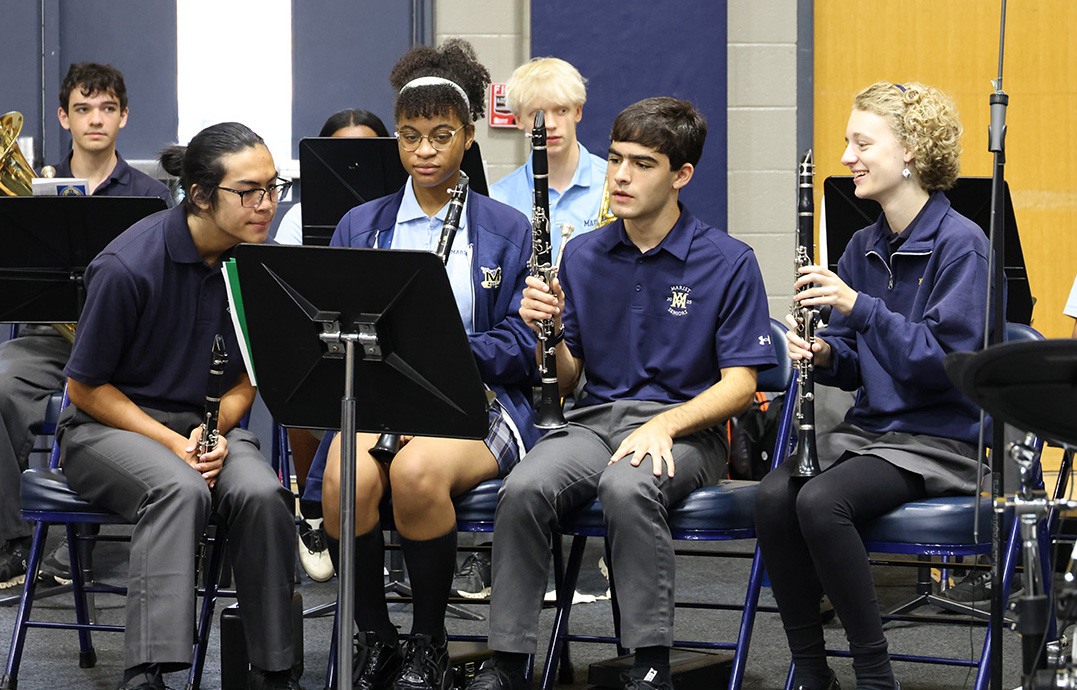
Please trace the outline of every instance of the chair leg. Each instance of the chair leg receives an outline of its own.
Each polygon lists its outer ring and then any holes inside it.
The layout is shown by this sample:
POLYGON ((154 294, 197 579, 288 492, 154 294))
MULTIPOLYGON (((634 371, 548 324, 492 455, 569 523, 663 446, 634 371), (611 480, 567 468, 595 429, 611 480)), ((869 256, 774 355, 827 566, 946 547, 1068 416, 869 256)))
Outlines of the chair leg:
MULTIPOLYGON (((1020 545, 1019 524, 1018 519, 1013 519, 1010 527, 1003 564, 1003 586, 1002 597, 1008 597, 1010 586, 1015 569, 1015 562, 1018 556, 1018 550, 1020 545)), ((984 641, 973 690, 986 690, 990 681, 990 660, 992 649, 990 629, 989 629, 984 641)))
POLYGON ((48 532, 48 523, 37 522, 34 528, 22 597, 19 602, 10 648, 3 677, 0 681, 0 687, 4 690, 16 690, 17 678, 28 629, 27 622, 30 616, 37 584, 37 575, 43 555, 44 547, 48 532))
MULTIPOLYGON (((555 585, 555 591, 559 593, 563 591, 564 583, 564 572, 563 539, 561 533, 555 533, 551 536, 555 585)), ((566 640, 561 651, 561 656, 558 669, 557 683, 564 685, 570 685, 574 683, 574 672, 571 659, 571 646, 566 640)), ((534 660, 533 655, 528 665, 529 669, 526 678, 530 686, 533 674, 534 660)))
POLYGON ((729 682, 728 690, 739 690, 743 681, 758 602, 761 587, 763 566, 759 548, 756 546, 749 577, 748 588, 745 599, 729 682))
POLYGON ((192 663, 189 671, 186 690, 198 690, 205 662, 217 593, 223 567, 226 544, 226 531, 223 525, 217 525, 213 536, 206 539, 211 542, 209 561, 205 570, 203 581, 203 598, 200 616, 198 621, 192 663))
POLYGON ((612 563, 609 540, 608 538, 604 540, 604 553, 607 569, 608 578, 611 597, 611 610, 614 627, 614 636, 617 640, 616 645, 618 656, 628 655, 629 651, 621 642, 622 637, 621 632, 621 620, 618 599, 616 595, 616 584, 614 571, 612 563))
POLYGON ((73 596, 76 620, 80 626, 78 633, 80 647, 79 664, 81 668, 92 668, 96 663, 96 653, 93 646, 91 632, 88 626, 96 622, 93 594, 86 591, 86 584, 93 581, 92 556, 90 552, 80 547, 79 526, 73 523, 67 523, 67 532, 73 596))
POLYGON ((784 690, 793 690, 794 675, 795 669, 795 665, 791 662, 788 669, 787 676, 784 687, 784 690))
POLYGON ((565 637, 575 589, 582 561, 586 537, 577 535, 573 540, 563 582, 563 587, 558 593, 557 607, 553 628, 542 675, 541 686, 542 690, 551 690, 562 649, 565 643, 565 637))

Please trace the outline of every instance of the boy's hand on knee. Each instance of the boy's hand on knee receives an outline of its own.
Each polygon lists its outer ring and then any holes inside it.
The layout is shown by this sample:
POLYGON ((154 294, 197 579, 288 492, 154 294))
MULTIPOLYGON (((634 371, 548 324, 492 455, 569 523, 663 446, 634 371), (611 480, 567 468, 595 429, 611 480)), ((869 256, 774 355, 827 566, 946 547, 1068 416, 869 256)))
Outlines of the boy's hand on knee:
POLYGON ((673 437, 656 418, 649 421, 634 431, 622 441, 609 461, 610 466, 626 457, 631 456, 631 464, 636 467, 640 465, 646 456, 650 456, 652 463, 652 471, 655 477, 663 476, 663 462, 666 467, 666 472, 669 477, 673 477, 675 472, 674 460, 672 453, 673 437))

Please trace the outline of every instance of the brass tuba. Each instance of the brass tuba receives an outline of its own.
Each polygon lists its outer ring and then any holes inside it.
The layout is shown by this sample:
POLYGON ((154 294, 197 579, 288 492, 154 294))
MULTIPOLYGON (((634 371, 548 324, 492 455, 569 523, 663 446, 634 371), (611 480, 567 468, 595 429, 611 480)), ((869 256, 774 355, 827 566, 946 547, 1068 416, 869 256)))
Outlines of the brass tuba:
MULTIPOLYGON (((13 111, 0 116, 0 196, 32 196, 32 180, 37 176, 19 149, 17 139, 23 124, 23 117, 21 113, 13 111)), ((70 342, 74 342, 75 324, 67 323, 51 325, 70 342)))
POLYGON ((13 111, 5 114, 0 118, 0 195, 7 196, 28 196, 32 194, 32 179, 36 176, 32 168, 18 148, 17 138, 22 129, 23 117, 21 113, 13 111))

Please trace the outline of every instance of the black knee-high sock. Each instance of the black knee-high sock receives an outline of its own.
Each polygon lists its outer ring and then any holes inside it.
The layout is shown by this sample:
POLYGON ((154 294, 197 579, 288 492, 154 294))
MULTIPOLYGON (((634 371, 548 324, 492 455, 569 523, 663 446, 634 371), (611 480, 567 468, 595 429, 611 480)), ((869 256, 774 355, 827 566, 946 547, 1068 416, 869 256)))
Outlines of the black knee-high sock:
POLYGON ((413 623, 412 634, 428 634, 436 643, 441 644, 445 641, 444 619, 456 564, 457 529, 455 523, 448 533, 433 539, 416 541, 401 536, 401 547, 408 570, 413 593, 413 623))
MULTIPOLYGON (((397 630, 390 620, 385 599, 384 580, 384 536, 379 526, 373 530, 355 537, 354 571, 355 575, 355 600, 354 619, 359 631, 373 631, 382 643, 395 645, 397 637, 397 630)), ((339 552, 339 540, 328 537, 329 553, 335 569, 340 573, 339 552)))
MULTIPOLYGON (((323 517, 323 510, 320 501, 310 500, 301 498, 299 501, 300 511, 303 517, 308 520, 312 520, 323 517)), ((303 493, 302 487, 299 492, 301 497, 303 493)))

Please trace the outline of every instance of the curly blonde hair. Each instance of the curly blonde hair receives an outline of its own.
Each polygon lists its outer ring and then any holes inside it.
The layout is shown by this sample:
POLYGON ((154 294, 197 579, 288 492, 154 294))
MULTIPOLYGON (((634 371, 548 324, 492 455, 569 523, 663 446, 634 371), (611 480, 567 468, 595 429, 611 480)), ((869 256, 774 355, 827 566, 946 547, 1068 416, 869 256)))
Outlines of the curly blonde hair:
POLYGON ((930 191, 950 189, 957 180, 960 170, 961 137, 963 130, 953 98, 938 89, 918 82, 898 84, 880 81, 860 91, 854 99, 854 109, 872 113, 886 119, 899 140, 913 152, 913 166, 924 189, 930 191))

